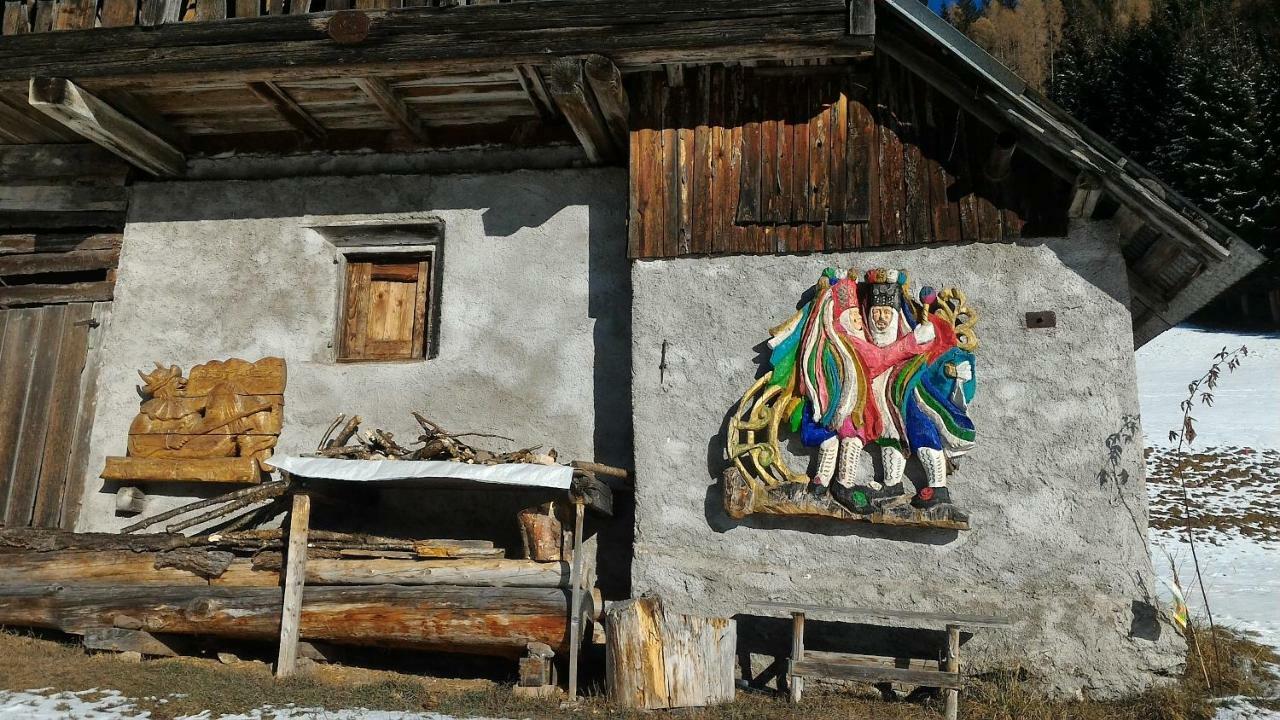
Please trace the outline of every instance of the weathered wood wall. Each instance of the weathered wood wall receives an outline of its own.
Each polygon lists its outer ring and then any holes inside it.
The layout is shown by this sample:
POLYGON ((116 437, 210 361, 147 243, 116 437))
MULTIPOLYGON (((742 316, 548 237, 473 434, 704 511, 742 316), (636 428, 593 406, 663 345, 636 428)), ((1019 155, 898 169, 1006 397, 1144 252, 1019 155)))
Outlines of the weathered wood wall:
POLYGON ((704 67, 686 70, 682 86, 673 88, 665 74, 632 76, 630 254, 633 259, 727 253, 809 252, 883 245, 1010 241, 1026 235, 1055 234, 1064 230, 1071 188, 1047 170, 1016 152, 1010 174, 997 182, 983 172, 996 139, 993 133, 894 61, 881 56, 853 64, 786 68, 704 67))

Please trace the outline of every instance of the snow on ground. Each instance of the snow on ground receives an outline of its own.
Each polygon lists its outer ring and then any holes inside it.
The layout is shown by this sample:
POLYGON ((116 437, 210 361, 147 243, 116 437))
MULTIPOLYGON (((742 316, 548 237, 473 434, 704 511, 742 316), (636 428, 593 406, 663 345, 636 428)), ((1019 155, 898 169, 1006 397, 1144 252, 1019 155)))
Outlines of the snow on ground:
POLYGON ((1168 446, 1168 431, 1180 428, 1182 415, 1179 405, 1187 397, 1187 385, 1205 373, 1213 363, 1213 356, 1225 347, 1232 351, 1242 345, 1249 347, 1249 355, 1233 373, 1223 371, 1213 407, 1197 406, 1193 412, 1198 436, 1194 447, 1231 446, 1280 450, 1280 334, 1251 334, 1210 331, 1189 327, 1177 327, 1166 332, 1137 351, 1138 377, 1143 427, 1149 446, 1168 446))
MULTIPOLYGON (((151 713, 138 708, 132 699, 124 697, 118 691, 93 689, 84 691, 50 693, 49 687, 18 692, 0 692, 0 720, 147 720, 151 713)), ((328 711, 318 708, 281 707, 266 706, 242 714, 214 716, 208 712, 181 717, 177 720, 458 720, 452 717, 435 713, 410 713, 361 709, 328 711)), ((148 698, 161 704, 166 703, 165 699, 148 698)), ((471 720, 493 720, 482 718, 474 718, 471 720)))
MULTIPOLYGON (((1143 430, 1146 436, 1153 562, 1160 577, 1167 583, 1175 566, 1193 614, 1204 615, 1185 529, 1187 515, 1191 518, 1201 570, 1215 621, 1255 634, 1259 640, 1280 648, 1280 334, 1241 334, 1180 327, 1168 331, 1138 351, 1137 360, 1143 430), (1197 440, 1178 455, 1167 435, 1182 425, 1181 403, 1187 396, 1188 384, 1201 377, 1214 362, 1214 354, 1247 345, 1249 354, 1235 372, 1222 372, 1213 407, 1197 404, 1193 411, 1197 440), (1177 473, 1179 465, 1188 494, 1185 503, 1177 473)), ((1280 720, 1280 712, 1258 708, 1245 698, 1225 698, 1215 720, 1280 720)))

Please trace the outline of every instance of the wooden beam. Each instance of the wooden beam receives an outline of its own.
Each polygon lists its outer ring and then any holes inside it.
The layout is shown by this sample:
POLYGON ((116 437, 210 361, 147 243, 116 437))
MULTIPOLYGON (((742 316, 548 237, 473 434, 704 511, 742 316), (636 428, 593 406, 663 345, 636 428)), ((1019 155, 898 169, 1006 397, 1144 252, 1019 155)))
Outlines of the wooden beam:
MULTIPOLYGON (((959 668, 960 626, 955 625, 947 625, 947 631, 948 641, 945 659, 945 672, 958 678, 959 668)), ((958 712, 958 687, 949 687, 946 692, 945 707, 945 720, 957 720, 958 712)))
POLYGON ((123 162, 114 154, 94 144, 80 143, 76 144, 39 144, 8 146, 0 146, 0 179, 7 184, 41 184, 91 181, 96 183, 107 182, 123 185, 129 172, 129 165, 123 162))
POLYGON ((5 308, 29 305, 56 304, 62 303, 107 301, 113 298, 114 281, 102 281, 49 285, 36 284, 0 287, 0 306, 5 308))
POLYGON ((355 79, 356 85, 394 122, 408 135, 425 144, 429 142, 428 134, 421 120, 415 111, 409 107, 387 81, 376 77, 368 77, 355 79))
POLYGON ((191 141, 187 134, 173 125, 158 112, 154 110, 132 93, 122 88, 108 88, 100 94, 101 99, 176 148, 184 152, 190 148, 191 141))
POLYGON ((1074 185, 1072 201, 1069 211, 1069 217, 1076 218, 1091 218, 1095 213, 1097 206, 1103 195, 1100 184, 1095 177, 1088 173, 1081 172, 1078 176, 1074 185))
POLYGON ((58 272, 74 272, 115 268, 118 263, 119 249, 91 250, 56 253, 45 252, 16 255, 0 255, 0 276, 27 275, 58 272))
MULTIPOLYGON (((72 76, 77 79, 146 77, 156 82, 217 75, 245 81, 287 78, 368 76, 383 71, 399 72, 508 71, 513 65, 546 63, 547 58, 596 53, 610 57, 624 70, 661 64, 865 56, 872 48, 870 36, 849 36, 846 0, 653 0, 642 4, 621 0, 548 0, 537 3, 505 3, 477 6, 351 11, 363 13, 371 22, 367 40, 344 46, 329 39, 326 17, 281 15, 239 19, 234 23, 176 23, 167 14, 158 28, 120 28, 90 33, 67 32, 33 41, 23 34, 0 42, 0 82, 43 76, 72 76)), ((144 17, 149 6, 178 0, 145 0, 144 17)))
POLYGON ((630 109, 628 97, 622 81, 621 73, 615 64, 607 58, 599 55, 589 55, 583 61, 584 74, 594 96, 596 103, 617 148, 625 149, 629 147, 629 123, 630 109))
POLYGON ((307 545, 311 504, 309 495, 302 492, 294 493, 290 519, 280 634, 278 658, 275 671, 277 677, 287 677, 295 674, 306 567, 307 545))
POLYGON ((180 176, 185 170, 185 158, 181 152, 159 137, 69 80, 58 78, 34 78, 30 81, 29 98, 30 104, 87 139, 111 151, 143 170, 156 176, 171 177, 180 176))
POLYGON ((309 139, 322 142, 326 135, 324 128, 289 95, 275 83, 270 81, 249 82, 249 89, 272 108, 284 122, 309 139))
POLYGON ((582 61, 575 58, 560 58, 549 67, 548 87, 554 100, 574 131, 585 151, 590 162, 598 164, 615 162, 622 157, 619 147, 612 137, 583 73, 582 61))
POLYGON ((45 143, 54 142, 69 137, 68 133, 59 126, 54 129, 47 127, 35 117, 31 116, 29 108, 11 106, 8 101, 0 97, 0 130, 14 142, 21 143, 45 143))
POLYGON ((875 7, 875 0, 849 0, 849 31, 850 35, 874 36, 876 30, 875 7))
POLYGON ((552 120, 560 116, 546 86, 545 82, 538 67, 534 65, 518 65, 513 69, 520 85, 525 92, 538 115, 544 120, 552 120))
POLYGON ((801 676, 867 683, 896 682, 926 687, 947 688, 960 688, 964 680, 958 673, 924 670, 915 670, 870 666, 851 660, 847 661, 829 660, 791 660, 790 672, 801 676))
MULTIPOLYGON (((462 652, 516 659, 525 653, 528 642, 543 642, 559 653, 568 649, 569 596, 564 588, 515 588, 383 585, 306 588, 299 634, 307 639, 380 647, 398 647, 445 652, 462 652)), ((139 630, 180 635, 228 636, 251 640, 269 640, 279 637, 282 589, 189 585, 185 587, 42 585, 0 586, 0 625, 51 628, 69 631, 91 627, 111 627, 120 614, 139 620, 139 630)))
POLYGON ((123 211, 127 204, 127 191, 123 186, 65 185, 44 185, 31 185, 0 186, 0 212, 60 212, 123 211))

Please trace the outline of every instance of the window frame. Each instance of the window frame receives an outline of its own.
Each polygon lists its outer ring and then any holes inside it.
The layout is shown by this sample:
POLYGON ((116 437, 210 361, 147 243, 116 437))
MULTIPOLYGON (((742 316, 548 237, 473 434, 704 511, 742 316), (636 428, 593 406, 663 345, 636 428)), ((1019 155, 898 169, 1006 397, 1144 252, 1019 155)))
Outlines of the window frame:
POLYGON ((443 223, 436 221, 418 225, 370 226, 341 226, 317 229, 336 249, 334 261, 337 266, 335 296, 336 313, 332 343, 333 361, 337 363, 411 363, 428 361, 438 356, 440 341, 440 318, 442 302, 442 271, 444 262, 443 223), (406 263, 414 260, 427 262, 426 283, 426 306, 423 312, 422 351, 409 358, 391 358, 347 356, 346 341, 351 267, 353 263, 406 263))

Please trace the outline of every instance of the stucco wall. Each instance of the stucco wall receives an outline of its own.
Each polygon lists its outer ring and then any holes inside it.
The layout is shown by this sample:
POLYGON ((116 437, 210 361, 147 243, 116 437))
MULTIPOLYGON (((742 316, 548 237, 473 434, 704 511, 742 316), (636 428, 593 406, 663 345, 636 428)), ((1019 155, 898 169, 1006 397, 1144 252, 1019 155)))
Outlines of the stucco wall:
MULTIPOLYGON (((564 459, 595 458, 605 462, 630 462, 629 362, 629 280, 625 254, 625 172, 617 170, 562 170, 480 175, 401 176, 143 184, 134 189, 124 241, 112 319, 107 328, 81 531, 116 529, 131 519, 115 515, 112 492, 97 476, 108 454, 124 454, 128 426, 138 409, 137 370, 158 361, 184 368, 212 359, 284 356, 288 371, 284 427, 277 452, 311 451, 337 413, 362 414, 366 428, 384 427, 406 442, 421 434, 409 413, 417 410, 452 430, 499 433, 516 441, 476 440, 482 446, 501 449, 539 445, 556 448, 564 459), (419 362, 337 364, 333 360, 340 279, 335 247, 311 227, 356 223, 403 223, 426 218, 443 219, 445 232, 438 357, 419 362)), ((228 488, 151 484, 149 513, 228 488)))
MULTIPOLYGON (((754 600, 1011 616, 1018 621, 1013 632, 980 631, 964 648, 968 668, 1017 665, 1041 675, 1055 691, 1107 695, 1137 689, 1180 667, 1181 639, 1155 619, 1140 431, 1132 424, 1130 442, 1120 441, 1113 465, 1107 439, 1138 419, 1138 405, 1125 271, 1107 225, 1078 225, 1068 237, 1019 246, 988 244, 811 255, 662 260, 633 263, 633 382, 637 475, 636 540, 631 583, 636 594, 653 592, 690 611, 732 616, 754 600), (824 267, 905 267, 915 285, 959 286, 979 312, 978 395, 972 409, 979 442, 952 480, 953 497, 972 514, 971 531, 935 531, 816 520, 751 517, 737 523, 724 514, 717 485, 724 462, 722 434, 727 413, 757 375, 767 328, 786 319, 824 267), (1056 329, 1028 330, 1023 314, 1037 310, 1057 311, 1056 329)), ((810 642, 840 645, 825 626, 807 633, 810 642)), ((908 473, 920 477, 918 463, 911 459, 908 473)))

